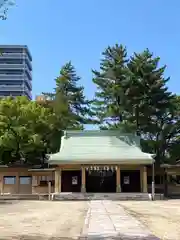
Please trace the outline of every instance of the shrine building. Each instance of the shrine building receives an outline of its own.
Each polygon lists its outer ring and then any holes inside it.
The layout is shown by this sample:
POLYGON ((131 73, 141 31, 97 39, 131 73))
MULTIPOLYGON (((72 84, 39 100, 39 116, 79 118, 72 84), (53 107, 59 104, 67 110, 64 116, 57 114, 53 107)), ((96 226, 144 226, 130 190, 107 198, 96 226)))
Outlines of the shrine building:
POLYGON ((86 130, 82 131, 66 131, 62 137, 59 152, 49 155, 48 166, 49 167, 45 168, 34 166, 0 166, 0 194, 44 194, 55 193, 57 194, 65 192, 78 193, 147 193, 152 190, 150 190, 152 179, 152 166, 154 162, 152 154, 142 152, 140 145, 140 138, 136 135, 120 133, 120 131, 98 130, 86 130), (149 183, 148 182, 149 176, 151 179, 149 183))
POLYGON ((152 154, 142 152, 140 145, 140 139, 138 136, 130 134, 123 134, 118 131, 111 131, 107 130, 101 131, 67 131, 62 138, 61 145, 59 152, 51 155, 49 159, 49 165, 55 169, 55 184, 54 189, 55 193, 66 192, 83 192, 81 193, 90 192, 95 193, 100 192, 104 193, 127 192, 139 192, 146 193, 148 192, 147 185, 147 167, 152 165, 154 161, 152 154))

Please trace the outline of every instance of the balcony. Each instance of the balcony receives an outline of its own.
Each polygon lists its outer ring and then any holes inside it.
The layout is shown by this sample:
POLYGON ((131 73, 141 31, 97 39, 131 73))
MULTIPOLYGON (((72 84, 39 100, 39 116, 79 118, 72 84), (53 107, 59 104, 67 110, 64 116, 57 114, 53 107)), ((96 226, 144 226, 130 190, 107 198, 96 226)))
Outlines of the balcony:
POLYGON ((27 78, 21 78, 23 77, 19 78, 11 78, 13 77, 9 78, 5 78, 7 79, 1 77, 0 75, 0 87, 2 86, 6 86, 6 87, 11 86, 15 86, 19 85, 15 83, 16 79, 18 81, 22 81, 22 85, 25 84, 27 85, 28 89, 28 91, 31 91, 32 89, 32 85, 31 81, 27 78), (7 80, 7 84, 6 82, 7 80))
POLYGON ((6 69, 4 70, 8 69, 9 71, 9 69, 16 70, 20 69, 20 70, 25 68, 24 64, 10 64, 4 63, 6 64, 0 63, 0 69, 6 69))
POLYGON ((0 59, 14 59, 12 58, 17 59, 21 59, 27 54, 21 53, 4 53, 2 52, 4 51, 0 52, 0 59))
MULTIPOLYGON (((24 95, 31 99, 32 97, 31 91, 25 86, 23 85, 0 85, 0 93, 4 92, 9 93, 9 95, 14 95, 13 92, 16 93, 18 92, 19 95, 24 95)), ((5 94, 6 95, 7 97, 7 94, 5 94)))
POLYGON ((28 66, 30 71, 32 71, 32 64, 26 56, 25 61, 26 65, 28 66))
POLYGON ((32 94, 29 92, 23 91, 19 92, 21 91, 0 91, 0 98, 5 97, 11 96, 14 97, 21 96, 25 96, 29 99, 31 100, 32 98, 32 94))
POLYGON ((32 80, 32 74, 28 67, 26 65, 25 70, 29 76, 30 80, 32 80))
MULTIPOLYGON (((30 79, 32 80, 32 74, 27 65, 28 64, 4 64, 0 63, 0 70, 4 70, 8 72, 8 70, 23 70, 24 72, 24 69, 27 73, 30 79)), ((10 76, 14 75, 12 72, 12 75, 10 71, 9 74, 10 76)), ((2 75, 1 73, 0 76, 2 75)))
POLYGON ((17 58, 6 58, 0 57, 0 66, 1 64, 4 68, 5 65, 10 65, 10 66, 12 65, 13 70, 15 65, 15 68, 19 68, 19 66, 17 66, 22 64, 22 67, 20 67, 21 69, 24 65, 28 67, 31 72, 32 70, 32 64, 26 56, 23 57, 23 56, 20 58, 15 57, 17 58))
POLYGON ((0 52, 0 59, 22 59, 27 58, 27 59, 30 63, 32 61, 29 57, 27 53, 6 53, 0 52))
POLYGON ((18 75, 14 74, 1 74, 0 72, 0 81, 3 80, 13 80, 11 81, 16 80, 24 80, 25 78, 25 76, 21 74, 18 75))
POLYGON ((24 90, 23 85, 0 85, 0 91, 9 91, 7 92, 15 91, 22 92, 24 90))
POLYGON ((32 95, 30 91, 24 91, 23 94, 24 95, 30 99, 32 99, 32 95))
POLYGON ((29 87, 28 92, 30 88, 31 91, 32 89, 32 83, 27 79, 25 80, 24 80, 28 86, 29 87))
POLYGON ((26 63, 18 64, 4 63, 0 63, 0 69, 6 69, 4 70, 8 69, 9 70, 10 69, 12 70, 16 70, 21 69, 19 70, 26 68, 29 70, 28 67, 31 68, 31 66, 30 66, 26 63))

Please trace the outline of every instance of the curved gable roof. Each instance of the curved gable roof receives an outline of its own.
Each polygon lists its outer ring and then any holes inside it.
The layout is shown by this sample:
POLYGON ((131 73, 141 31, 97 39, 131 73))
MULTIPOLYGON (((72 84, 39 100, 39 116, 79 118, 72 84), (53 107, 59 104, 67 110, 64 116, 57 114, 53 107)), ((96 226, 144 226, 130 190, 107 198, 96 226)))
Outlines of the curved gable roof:
POLYGON ((141 151, 140 144, 140 139, 138 136, 130 134, 122 134, 118 131, 111 131, 107 130, 101 131, 87 131, 66 131, 62 140, 60 151, 58 153, 50 155, 49 164, 72 163, 84 163, 82 164, 90 163, 94 163, 102 164, 107 162, 110 163, 121 163, 125 162, 134 163, 140 162, 149 164, 154 161, 151 154, 145 153, 141 151))

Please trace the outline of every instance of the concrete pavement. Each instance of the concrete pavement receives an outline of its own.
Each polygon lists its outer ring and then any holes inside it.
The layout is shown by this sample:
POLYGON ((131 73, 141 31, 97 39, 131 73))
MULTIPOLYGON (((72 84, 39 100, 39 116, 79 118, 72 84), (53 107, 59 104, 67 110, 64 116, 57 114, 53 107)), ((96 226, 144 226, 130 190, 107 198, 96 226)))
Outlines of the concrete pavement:
POLYGON ((94 201, 90 201, 88 210, 82 234, 82 239, 89 239, 93 240, 100 239, 118 239, 129 240, 138 239, 154 240, 158 240, 158 238, 152 235, 150 231, 139 221, 135 218, 127 213, 123 208, 124 207, 118 206, 115 202, 108 200, 96 200, 98 201, 92 200, 94 201))

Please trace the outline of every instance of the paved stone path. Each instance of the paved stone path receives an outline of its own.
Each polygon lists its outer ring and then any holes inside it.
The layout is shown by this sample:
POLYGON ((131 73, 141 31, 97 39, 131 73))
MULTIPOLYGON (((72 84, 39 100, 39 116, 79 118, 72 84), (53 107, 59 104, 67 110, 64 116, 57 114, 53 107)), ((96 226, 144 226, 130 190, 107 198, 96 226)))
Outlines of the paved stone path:
POLYGON ((85 223, 82 235, 85 236, 81 239, 88 239, 92 240, 101 239, 116 239, 131 240, 136 239, 143 240, 159 240, 154 236, 153 236, 147 228, 135 218, 127 213, 124 209, 112 201, 104 200, 90 202, 88 212, 85 221, 85 223))

